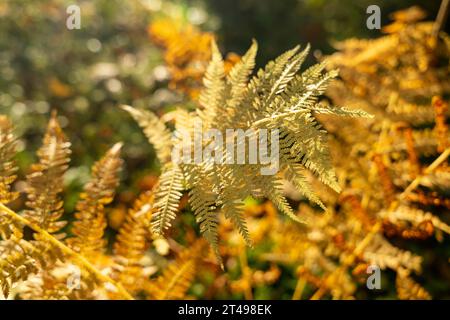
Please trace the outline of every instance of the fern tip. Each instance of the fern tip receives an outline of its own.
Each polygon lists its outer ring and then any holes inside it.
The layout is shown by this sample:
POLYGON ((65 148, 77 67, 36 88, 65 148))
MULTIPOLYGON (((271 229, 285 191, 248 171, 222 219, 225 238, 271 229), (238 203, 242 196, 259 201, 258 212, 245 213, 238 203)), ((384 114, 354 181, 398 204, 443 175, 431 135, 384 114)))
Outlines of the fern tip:
POLYGON ((111 154, 115 155, 118 154, 123 146, 123 143, 121 142, 119 142, 115 144, 111 148, 110 150, 111 154))

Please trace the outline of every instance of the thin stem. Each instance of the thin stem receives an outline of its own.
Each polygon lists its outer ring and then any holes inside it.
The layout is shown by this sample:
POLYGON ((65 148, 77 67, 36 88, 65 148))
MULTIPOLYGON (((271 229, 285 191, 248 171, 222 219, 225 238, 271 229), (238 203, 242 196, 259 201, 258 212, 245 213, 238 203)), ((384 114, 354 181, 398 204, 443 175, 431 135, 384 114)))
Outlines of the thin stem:
POLYGON ((248 264, 246 252, 246 247, 243 243, 240 247, 240 260, 242 276, 245 282, 245 288, 244 295, 246 300, 253 300, 252 285, 251 276, 251 272, 249 267, 248 264))
POLYGON ((294 110, 282 113, 261 119, 253 123, 251 127, 254 128, 256 128, 262 125, 263 124, 273 121, 273 120, 289 116, 294 114, 301 113, 305 113, 309 111, 305 109, 300 109, 298 110, 294 110))
POLYGON ((59 248, 66 256, 71 257, 74 262, 79 265, 83 267, 97 278, 104 282, 108 282, 115 286, 120 294, 127 300, 133 300, 134 298, 125 290, 121 284, 112 279, 108 276, 103 274, 84 257, 67 246, 55 238, 49 233, 34 223, 23 217, 18 214, 7 207, 4 204, 0 203, 0 211, 4 212, 10 216, 14 219, 24 224, 29 227, 36 232, 43 236, 44 240, 45 239, 53 245, 59 248))
POLYGON ((298 279, 294 293, 292 297, 292 300, 301 300, 306 284, 306 280, 302 277, 300 276, 298 279))
POLYGON ((425 169, 423 174, 416 177, 408 186, 399 196, 399 200, 402 200, 418 186, 423 178, 427 175, 431 173, 441 164, 449 157, 450 153, 450 147, 449 147, 425 169))
POLYGON ((440 8, 437 15, 436 20, 433 26, 433 32, 432 30, 433 37, 437 38, 439 34, 439 33, 445 26, 446 20, 448 15, 450 0, 442 0, 440 8))

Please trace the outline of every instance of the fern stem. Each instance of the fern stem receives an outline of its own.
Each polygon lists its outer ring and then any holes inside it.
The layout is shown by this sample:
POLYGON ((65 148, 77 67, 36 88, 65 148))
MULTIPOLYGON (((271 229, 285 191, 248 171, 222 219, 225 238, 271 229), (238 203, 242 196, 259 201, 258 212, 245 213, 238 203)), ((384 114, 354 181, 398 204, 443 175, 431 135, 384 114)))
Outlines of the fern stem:
POLYGON ((273 121, 273 120, 285 117, 290 116, 297 113, 305 113, 308 111, 304 109, 300 109, 298 110, 294 110, 287 112, 282 113, 275 115, 273 115, 269 117, 263 118, 254 122, 251 127, 253 128, 257 128, 262 124, 273 121))
POLYGON ((292 297, 292 300, 301 300, 303 293, 304 290, 306 285, 306 281, 303 277, 299 276, 294 293, 292 297))
POLYGON ((424 170, 424 174, 417 176, 400 195, 398 199, 402 200, 419 185, 423 177, 431 173, 442 163, 447 159, 450 154, 450 147, 449 147, 424 170))
POLYGON ((124 289, 122 285, 101 272, 84 257, 80 254, 74 251, 70 248, 58 240, 46 231, 40 227, 36 224, 31 222, 27 219, 21 216, 0 202, 0 210, 10 216, 14 219, 26 225, 36 232, 43 236, 43 238, 60 249, 64 254, 72 258, 73 261, 83 267, 101 281, 110 283, 117 288, 118 292, 127 300, 134 300, 134 298, 124 289))
POLYGON ((450 6, 450 0, 442 0, 439 11, 433 26, 432 34, 436 39, 438 36, 440 31, 445 27, 445 23, 447 19, 448 13, 450 6))

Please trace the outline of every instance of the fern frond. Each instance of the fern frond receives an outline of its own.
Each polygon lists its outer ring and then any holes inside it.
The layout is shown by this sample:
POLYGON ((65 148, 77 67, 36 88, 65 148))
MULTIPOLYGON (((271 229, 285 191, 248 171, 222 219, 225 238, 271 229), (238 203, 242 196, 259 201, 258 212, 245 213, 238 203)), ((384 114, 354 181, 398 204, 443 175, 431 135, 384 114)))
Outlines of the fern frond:
POLYGON ((122 109, 128 112, 132 116, 142 129, 145 135, 149 141, 155 148, 157 157, 160 163, 165 163, 170 160, 171 156, 171 145, 172 147, 171 139, 171 135, 170 131, 166 128, 165 124, 155 115, 151 112, 144 110, 137 109, 126 105, 121 105, 122 109))
POLYGON ((173 263, 169 264, 167 268, 163 272, 161 276, 157 278, 154 282, 150 283, 147 290, 154 299, 159 300, 176 300, 185 298, 186 293, 191 285, 196 273, 196 271, 199 261, 203 254, 204 246, 203 241, 198 241, 189 248, 183 250, 173 263))
MULTIPOLYGON (((282 192, 280 179, 275 175, 262 177, 263 163, 248 163, 249 157, 245 149, 249 146, 255 132, 261 133, 263 129, 277 129, 281 134, 280 138, 281 168, 291 168, 288 176, 294 179, 294 185, 303 189, 303 193, 312 201, 323 206, 301 175, 293 170, 306 169, 317 175, 320 181, 339 193, 340 189, 332 163, 327 141, 327 132, 320 125, 314 115, 321 113, 350 116, 369 116, 364 111, 332 108, 325 108, 317 104, 319 96, 323 94, 329 84, 337 75, 337 71, 323 72, 325 63, 314 66, 299 74, 300 66, 310 50, 308 45, 301 53, 298 46, 284 53, 261 69, 249 80, 253 70, 257 46, 255 42, 237 65, 225 76, 223 59, 214 41, 212 45, 213 56, 204 80, 204 88, 200 101, 200 107, 191 112, 177 112, 171 115, 175 121, 173 145, 178 151, 186 147, 183 132, 191 137, 195 131, 195 121, 202 119, 203 130, 213 129, 220 131, 221 136, 229 139, 225 143, 238 141, 240 147, 232 159, 215 144, 214 154, 224 161, 217 163, 208 158, 198 162, 194 154, 194 162, 177 166, 168 161, 162 163, 164 167, 160 188, 156 195, 156 205, 157 209, 152 226, 152 231, 159 235, 170 226, 170 221, 174 219, 183 188, 191 189, 191 204, 202 229, 202 233, 209 239, 217 255, 216 219, 214 209, 222 211, 232 222, 244 238, 247 244, 251 244, 249 232, 244 218, 243 201, 248 197, 260 197, 264 195, 272 199, 282 211, 295 220, 301 221, 292 210, 282 192), (231 137, 227 136, 227 129, 241 129, 245 136, 243 140, 240 134, 235 131, 231 137), (229 160, 245 159, 246 163, 229 163, 229 160), (189 181, 183 186, 183 176, 189 181)), ((200 147, 210 146, 211 140, 205 139, 200 147)), ((192 159, 192 147, 188 155, 192 159)))
POLYGON ((223 263, 219 252, 218 231, 218 219, 215 205, 216 203, 216 196, 211 189, 211 179, 200 179, 201 175, 194 172, 194 180, 192 183, 192 188, 189 193, 189 202, 196 217, 196 221, 200 226, 200 231, 204 237, 210 244, 220 265, 223 267, 223 263))
POLYGON ((411 271, 420 272, 421 270, 422 257, 415 255, 408 251, 402 250, 392 245, 381 235, 377 234, 372 241, 367 247, 363 255, 364 260, 370 263, 378 266, 382 269, 389 268, 396 271, 407 269, 411 271))
POLYGON ((363 110, 357 109, 349 109, 344 107, 330 106, 324 106, 319 104, 308 108, 312 111, 317 114, 329 114, 343 116, 352 117, 371 118, 375 117, 372 114, 368 113, 363 110))
POLYGON ((104 206, 112 202, 119 180, 118 175, 121 168, 122 162, 120 158, 120 150, 123 144, 119 143, 113 146, 102 158, 93 165, 91 179, 84 187, 84 192, 80 195, 80 199, 76 205, 76 211, 75 216, 76 220, 73 224, 72 232, 75 236, 66 241, 75 251, 80 252, 87 256, 91 256, 102 252, 106 246, 106 241, 103 237, 106 226, 105 210, 104 206))
POLYGON ((155 211, 151 225, 152 232, 158 235, 163 235, 164 231, 168 229, 171 225, 171 221, 175 219, 179 203, 182 193, 184 180, 183 173, 180 168, 180 167, 174 164, 170 164, 165 166, 161 175, 158 187, 155 193, 155 211))
POLYGON ((27 241, 21 239, 19 240, 6 240, 0 242, 0 287, 5 297, 9 295, 10 290, 15 283, 26 280, 30 274, 35 273, 39 270, 34 255, 32 254, 34 251, 31 244, 27 241))
POLYGON ((322 182, 330 187, 337 192, 340 192, 340 187, 337 183, 334 169, 331 162, 331 157, 328 149, 326 145, 327 141, 326 133, 309 113, 307 113, 297 114, 294 121, 287 122, 288 131, 282 131, 280 145, 280 149, 284 150, 285 160, 289 163, 300 163, 305 167, 317 175, 322 182))
POLYGON ((434 228, 438 229, 450 235, 450 226, 443 222, 436 216, 429 212, 425 212, 419 209, 418 209, 403 205, 400 205, 395 211, 387 210, 383 211, 379 213, 380 216, 397 225, 401 224, 403 222, 407 222, 415 226, 419 226, 427 222, 430 222, 434 228))
MULTIPOLYGON (((28 199, 26 203, 30 210, 25 210, 25 217, 38 225, 42 228, 53 234, 59 232, 68 222, 59 220, 63 213, 63 202, 60 195, 63 190, 63 176, 68 167, 70 151, 70 144, 62 131, 54 112, 49 122, 42 146, 37 152, 40 161, 31 167, 32 172, 27 175, 28 186, 26 191, 28 199)), ((64 238, 65 234, 58 234, 57 238, 64 238)))
POLYGON ((312 189, 310 185, 302 172, 303 169, 301 165, 295 164, 293 165, 288 165, 285 172, 286 179, 294 184, 299 192, 305 196, 308 200, 320 206, 324 211, 326 208, 316 193, 312 189))
POLYGON ((270 105, 270 101, 268 98, 272 89, 276 83, 276 79, 280 78, 283 71, 290 60, 298 51, 300 47, 296 46, 282 54, 273 61, 271 61, 266 65, 264 69, 260 69, 255 76, 251 78, 248 84, 248 93, 242 104, 245 108, 242 114, 243 119, 241 121, 247 122, 246 125, 256 120, 257 114, 256 116, 255 111, 259 112, 263 112, 268 105, 270 105))
MULTIPOLYGON (((58 220, 63 212, 60 196, 62 189, 62 177, 68 165, 69 143, 65 137, 56 119, 56 114, 54 113, 48 125, 44 140, 43 145, 38 151, 39 162, 32 167, 32 171, 28 176, 28 198, 27 205, 30 209, 20 215, 10 209, 0 202, 0 287, 5 295, 20 281, 28 281, 31 276, 40 276, 50 280, 50 272, 67 259, 73 261, 83 271, 83 278, 82 283, 88 285, 89 292, 93 292, 93 286, 105 283, 111 284, 120 296, 128 299, 132 298, 126 290, 118 283, 109 277, 103 274, 82 255, 74 251, 62 242, 63 235, 59 232, 66 222, 58 220), (31 232, 31 239, 24 239, 24 226, 28 227, 31 232)), ((3 122, 4 118, 0 118, 2 141, 1 150, 6 151, 11 137, 7 133, 9 127, 3 122)), ((41 288, 51 297, 62 298, 66 297, 66 290, 59 291, 57 282, 50 281, 45 283, 54 283, 54 288, 41 288)), ((8 152, 5 152, 0 160, 4 168, 10 168, 8 152)), ((99 164, 100 170, 110 167, 107 161, 99 164)), ((112 197, 106 190, 103 190, 103 199, 112 197)), ((106 175, 103 184, 111 184, 110 179, 106 175)), ((117 152, 120 147, 113 149, 113 153, 117 152)), ((80 290, 86 293, 85 297, 91 296, 84 290, 80 290)))
POLYGON ((287 87, 290 81, 292 80, 299 70, 304 60, 309 52, 310 48, 309 43, 304 50, 293 57, 290 60, 283 68, 283 70, 276 80, 275 80, 265 101, 269 107, 274 96, 282 93, 287 87))
POLYGON ((124 222, 120 229, 114 244, 114 253, 131 261, 136 262, 141 258, 145 250, 145 239, 148 232, 145 224, 151 219, 151 215, 154 209, 154 195, 152 191, 146 191, 134 202, 132 209, 129 210, 124 222))
POLYGON ((242 201, 236 200, 232 201, 228 200, 222 204, 221 208, 226 218, 230 220, 237 229, 245 241, 246 245, 253 248, 253 243, 251 239, 247 224, 244 215, 244 205, 242 201))
POLYGON ((396 283, 397 294, 399 299, 404 300, 431 300, 431 297, 429 293, 409 276, 408 272, 404 271, 397 273, 396 280, 395 285, 396 283))
MULTIPOLYGON (((22 251, 26 252, 28 257, 34 258, 35 264, 38 268, 37 270, 44 270, 48 264, 55 264, 54 257, 57 256, 56 259, 61 260, 65 257, 69 258, 77 265, 89 274, 91 281, 112 284, 122 297, 128 299, 133 299, 131 295, 120 284, 101 272, 84 257, 67 246, 62 242, 36 224, 19 215, 7 207, 0 203, 0 212, 5 215, 9 216, 15 223, 27 226, 35 232, 33 236, 35 239, 32 244, 30 241, 23 242, 21 238, 21 233, 19 233, 20 237, 16 238, 11 238, 13 244, 19 244, 23 243, 22 251)), ((6 250, 6 256, 10 251, 6 250)), ((7 260, 5 264, 9 264, 7 260)), ((1 282, 0 286, 4 286, 1 282)))
POLYGON ((223 109, 225 85, 225 78, 224 63, 220 52, 215 41, 211 40, 212 54, 212 59, 208 67, 203 80, 204 88, 200 94, 199 103, 205 109, 201 111, 201 115, 204 121, 208 121, 214 127, 216 123, 216 117, 220 116, 221 109, 223 109))
POLYGON ((133 203, 133 208, 129 210, 124 222, 120 229, 113 247, 116 260, 119 266, 115 276, 118 280, 130 292, 136 292, 143 287, 144 277, 143 266, 138 262, 143 258, 147 248, 146 239, 149 231, 147 225, 151 218, 152 213, 154 210, 154 193, 151 191, 146 191, 133 203))
POLYGON ((297 216, 294 211, 289 204, 286 198, 283 194, 283 188, 281 179, 272 179, 267 177, 262 178, 262 183, 265 187, 264 192, 266 197, 269 199, 277 206, 279 210, 293 220, 299 223, 304 223, 304 221, 297 216))
POLYGON ((13 159, 16 153, 16 142, 12 132, 12 124, 6 116, 0 115, 0 202, 6 204, 12 201, 17 198, 18 194, 11 191, 11 184, 15 181, 17 168, 13 159))
POLYGON ((258 48, 257 42, 253 40, 252 44, 248 51, 244 55, 241 59, 230 71, 227 77, 227 85, 231 88, 230 97, 228 102, 229 108, 234 108, 239 105, 245 96, 247 89, 247 85, 249 77, 253 71, 255 64, 255 59, 258 48))
POLYGON ((313 74, 309 76, 301 75, 301 77, 297 77, 295 81, 291 84, 292 89, 288 91, 290 95, 299 86, 299 82, 303 89, 297 91, 298 93, 291 96, 290 97, 285 95, 282 97, 291 105, 290 110, 297 110, 300 108, 308 108, 312 106, 317 103, 319 96, 323 94, 326 90, 331 81, 338 75, 337 70, 333 70, 324 74, 318 72, 317 74, 313 74))

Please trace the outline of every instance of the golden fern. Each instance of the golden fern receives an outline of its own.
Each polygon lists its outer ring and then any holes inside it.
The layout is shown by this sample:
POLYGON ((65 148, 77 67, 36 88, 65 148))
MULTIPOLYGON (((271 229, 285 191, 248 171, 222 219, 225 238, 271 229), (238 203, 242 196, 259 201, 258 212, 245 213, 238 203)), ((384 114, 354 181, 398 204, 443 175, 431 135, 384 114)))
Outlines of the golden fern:
POLYGON ((0 184, 0 203, 6 204, 17 198, 17 193, 11 192, 11 185, 16 178, 15 172, 18 171, 16 167, 13 160, 16 150, 16 144, 13 136, 12 129, 12 125, 7 117, 0 115, 0 184))
POLYGON ((113 247, 115 258, 117 262, 116 270, 114 276, 129 292, 136 293, 145 288, 146 279, 143 265, 139 263, 144 256, 147 249, 146 240, 148 236, 148 221, 150 221, 153 210, 154 193, 151 191, 147 191, 140 196, 135 202, 132 209, 129 210, 124 222, 120 229, 113 247))
POLYGON ((171 226, 171 222, 175 217, 178 210, 178 205, 182 195, 183 185, 183 174, 179 166, 174 164, 169 164, 163 168, 165 169, 161 175, 158 188, 155 195, 155 207, 157 208, 152 223, 152 230, 155 234, 160 235, 171 226))
MULTIPOLYGON (((1 117, 0 147, 1 165, 8 179, 2 180, 2 202, 0 206, 0 287, 4 296, 8 296, 14 287, 15 294, 21 294, 20 289, 16 290, 17 285, 21 282, 31 286, 40 285, 44 296, 34 295, 34 297, 65 298, 79 295, 66 286, 67 290, 62 290, 61 280, 53 275, 53 271, 62 267, 66 269, 73 263, 80 268, 82 278, 81 282, 83 289, 79 293, 86 298, 92 296, 93 286, 101 287, 108 283, 113 286, 121 298, 132 298, 122 285, 103 273, 84 256, 72 250, 61 241, 64 235, 59 232, 66 223, 59 220, 63 213, 61 200, 59 196, 63 189, 63 175, 67 167, 69 151, 69 144, 64 135, 56 118, 57 114, 53 113, 48 125, 43 141, 43 145, 38 151, 39 162, 32 166, 32 172, 27 176, 28 186, 27 190, 28 198, 27 204, 28 208, 21 215, 11 210, 2 203, 15 198, 15 193, 11 192, 10 186, 14 179, 12 174, 14 166, 12 159, 14 152, 13 144, 14 138, 11 134, 9 121, 5 117, 1 117), (32 230, 32 239, 24 239, 24 225, 32 230), (54 288, 44 287, 54 283, 54 288), (41 282, 34 283, 37 278, 41 282)), ((102 160, 94 168, 94 175, 97 179, 85 188, 89 194, 90 199, 98 199, 99 204, 92 200, 89 204, 101 210, 93 213, 103 213, 103 206, 111 201, 114 193, 111 189, 117 185, 117 167, 121 164, 118 158, 119 144, 112 148, 102 160)), ((91 244, 95 239, 89 238, 86 244, 91 244)), ((84 208, 82 200, 80 207, 84 208)), ((25 298, 27 293, 23 291, 25 298)))
POLYGON ((13 238, 11 239, 0 241, 0 287, 4 296, 8 296, 11 288, 20 281, 26 280, 30 274, 38 272, 39 268, 36 262, 40 257, 39 252, 35 252, 34 248, 31 243, 22 239, 17 239, 13 238))
MULTIPOLYGON (((295 47, 268 64, 250 79, 257 49, 255 41, 241 61, 234 66, 226 76, 224 69, 224 62, 215 42, 212 41, 212 59, 207 69, 204 79, 204 86, 199 99, 200 107, 191 112, 177 110, 169 118, 175 120, 175 130, 170 144, 164 144, 164 155, 174 148, 183 149, 183 133, 192 136, 196 122, 202 121, 203 129, 218 129, 225 137, 226 129, 231 128, 246 130, 251 129, 258 133, 260 129, 280 129, 280 165, 282 173, 289 172, 284 177, 294 179, 297 186, 307 186, 302 170, 308 170, 316 174, 321 181, 336 191, 340 191, 331 162, 327 145, 326 132, 316 120, 316 115, 324 113, 343 116, 370 117, 366 112, 341 108, 330 108, 318 103, 319 96, 323 93, 331 80, 337 75, 336 71, 323 73, 324 64, 313 66, 302 73, 298 73, 302 63, 309 51, 309 47, 302 51, 295 47)), ((218 254, 217 220, 215 210, 219 209, 233 222, 247 242, 251 244, 250 238, 243 214, 242 203, 247 196, 266 197, 272 200, 279 209, 295 220, 301 221, 294 213, 283 194, 282 185, 283 177, 279 175, 260 175, 263 164, 212 164, 204 161, 187 164, 180 164, 165 160, 163 167, 160 188, 156 191, 155 212, 152 231, 159 235, 169 227, 176 214, 182 189, 191 189, 190 203, 201 226, 202 232, 210 242, 214 250, 218 254)), ((162 131, 165 142, 169 133, 161 128, 164 123, 156 124, 154 116, 149 116, 148 112, 124 106, 125 110, 131 113, 146 133, 151 143, 162 131)), ((305 193, 307 197, 322 205, 310 188, 305 187, 298 191, 305 193)), ((224 160, 226 155, 215 149, 215 154, 224 160)), ((244 154, 234 155, 232 163, 236 163, 237 157, 249 157, 244 154)), ((202 147, 216 142, 212 139, 205 140, 202 147)), ((155 144, 158 153, 161 148, 159 144, 155 144)))
POLYGON ((171 153, 171 133, 164 124, 159 119, 156 115, 150 112, 144 110, 140 111, 134 109, 128 106, 124 106, 123 108, 130 113, 133 117, 144 130, 144 133, 150 142, 154 147, 156 151, 156 155, 158 159, 161 163, 166 163, 170 161, 171 153))
MULTIPOLYGON (((204 75, 211 57, 211 42, 215 36, 212 33, 199 31, 199 29, 185 21, 181 21, 177 19, 165 17, 153 20, 148 28, 148 32, 154 43, 163 48, 163 53, 164 61, 170 73, 169 88, 179 91, 186 94, 191 98, 197 100, 200 92, 202 79, 204 75)), ((234 64, 239 61, 239 56, 230 52, 225 62, 225 71, 229 71, 234 64)))
POLYGON ((56 119, 56 113, 53 113, 48 125, 43 141, 43 146, 36 152, 39 158, 39 162, 31 166, 31 173, 27 175, 27 180, 28 186, 26 191, 28 199, 26 204, 31 209, 25 211, 24 217, 60 239, 64 238, 65 234, 57 234, 68 222, 59 220, 63 213, 63 202, 60 195, 63 190, 63 176, 68 167, 70 151, 70 144, 61 129, 56 119))
POLYGON ((122 162, 120 158, 120 151, 122 144, 118 143, 107 152, 104 157, 94 164, 92 168, 92 177, 89 183, 85 184, 84 191, 80 196, 80 199, 77 204, 75 216, 76 220, 73 224, 72 232, 75 236, 67 240, 68 245, 78 252, 82 253, 86 256, 91 256, 103 251, 105 249, 106 243, 103 237, 106 226, 106 219, 104 206, 108 204, 113 200, 116 189, 119 183, 118 174, 121 168, 122 162))
POLYGON ((396 284, 397 292, 399 299, 406 300, 430 300, 431 298, 430 294, 410 277, 407 271, 404 271, 397 274, 396 280, 396 284))
POLYGON ((176 300, 185 298, 187 290, 189 289, 196 274, 198 264, 203 255, 204 247, 204 243, 200 240, 183 250, 176 259, 175 261, 168 265, 157 279, 148 284, 147 290, 151 295, 153 299, 160 300, 176 300))
POLYGON ((300 297, 307 282, 318 289, 310 299, 319 299, 323 297, 342 298, 354 297, 357 288, 354 284, 370 264, 394 270, 400 282, 405 278, 405 285, 397 284, 399 298, 412 297, 430 298, 428 294, 410 277, 406 279, 403 274, 421 273, 422 257, 395 246, 389 238, 426 239, 434 236, 439 240, 449 231, 448 226, 439 215, 448 204, 448 157, 450 153, 447 123, 448 110, 444 99, 434 94, 447 95, 449 91, 448 80, 448 62, 449 52, 442 40, 448 37, 442 33, 438 37, 432 36, 432 23, 417 23, 413 20, 403 21, 390 29, 388 36, 372 40, 349 40, 336 46, 341 50, 328 59, 330 70, 339 66, 341 79, 333 83, 327 92, 335 103, 361 108, 378 116, 371 120, 347 119, 337 123, 324 113, 319 119, 330 134, 333 156, 343 191, 342 196, 336 197, 317 185, 313 186, 329 209, 329 215, 322 217, 312 214, 315 210, 302 204, 300 208, 308 226, 297 231, 283 225, 280 231, 268 235, 274 238, 275 249, 264 258, 280 263, 297 266, 299 271, 297 288, 294 297, 300 297))

